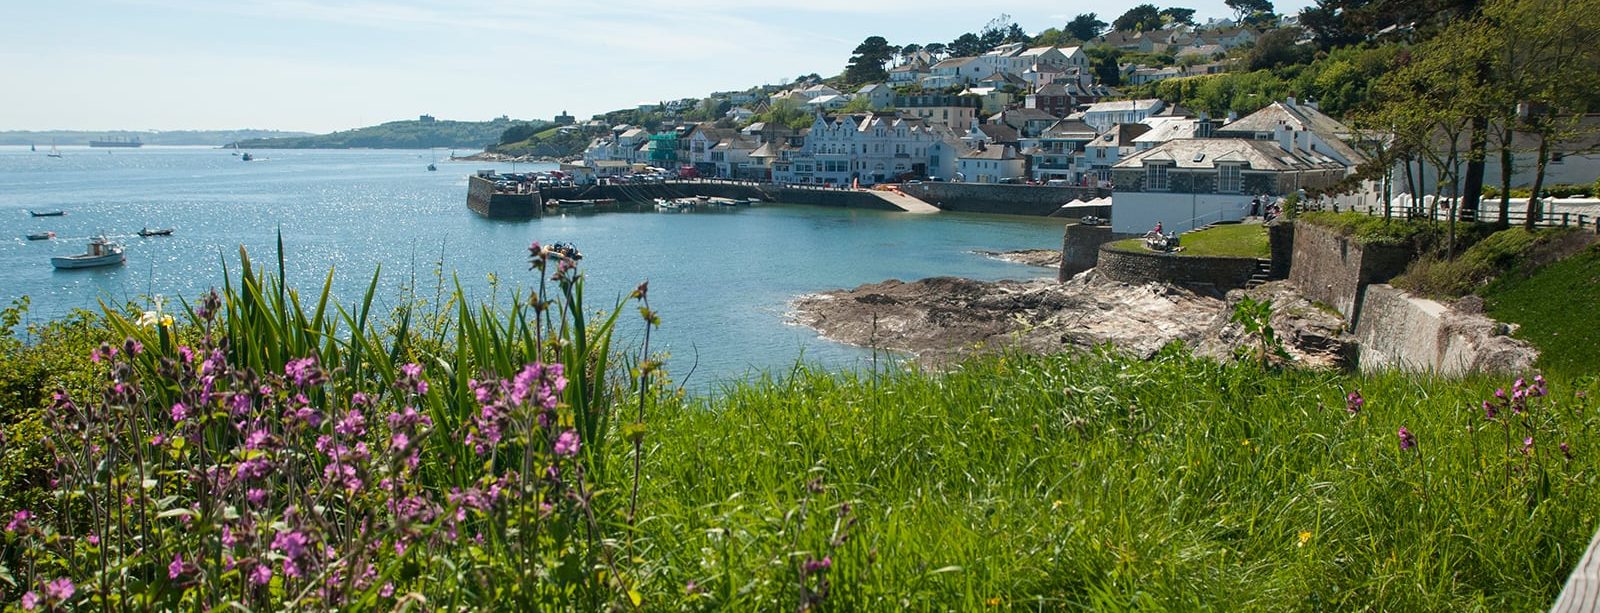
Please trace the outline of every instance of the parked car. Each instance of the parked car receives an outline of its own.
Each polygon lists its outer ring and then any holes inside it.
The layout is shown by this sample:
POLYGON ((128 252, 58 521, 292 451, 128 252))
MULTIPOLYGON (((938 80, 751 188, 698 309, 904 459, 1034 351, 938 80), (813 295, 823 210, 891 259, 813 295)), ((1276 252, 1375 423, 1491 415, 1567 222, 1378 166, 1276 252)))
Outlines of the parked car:
POLYGON ((1074 185, 1072 181, 1065 179, 1053 179, 1046 181, 1045 185, 1050 186, 1069 186, 1074 185))

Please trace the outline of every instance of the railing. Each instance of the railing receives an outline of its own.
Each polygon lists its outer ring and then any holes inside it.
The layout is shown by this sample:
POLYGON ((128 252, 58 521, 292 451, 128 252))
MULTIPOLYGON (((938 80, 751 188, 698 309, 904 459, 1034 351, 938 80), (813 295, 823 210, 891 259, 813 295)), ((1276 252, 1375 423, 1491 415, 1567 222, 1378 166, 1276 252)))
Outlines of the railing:
MULTIPOLYGON (((1498 223, 1500 219, 1498 205, 1490 203, 1474 212, 1458 210, 1453 211, 1447 206, 1411 206, 1404 204, 1385 203, 1381 206, 1349 207, 1345 209, 1375 216, 1394 217, 1405 219, 1432 219, 1436 221, 1450 221, 1453 215, 1457 221, 1469 222, 1498 223)), ((1532 225, 1539 227, 1562 227, 1595 228, 1600 219, 1587 214, 1553 210, 1547 202, 1544 209, 1532 215, 1532 225)), ((1525 207, 1513 206, 1507 213, 1507 223, 1514 226, 1525 225, 1530 217, 1525 207)), ((1335 212, 1342 210, 1336 205, 1330 208, 1335 212)))
MULTIPOLYGON (((1437 221, 1450 221, 1452 215, 1456 221, 1493 223, 1499 221, 1499 200, 1483 200, 1475 211, 1451 210, 1450 201, 1443 198, 1434 203, 1430 197, 1411 201, 1402 196, 1395 201, 1362 206, 1341 206, 1336 202, 1329 206, 1309 205, 1309 210, 1353 211, 1389 218, 1412 219, 1433 219, 1437 221)), ((1600 230, 1600 218, 1591 214, 1555 210, 1555 203, 1543 199, 1538 211, 1533 213, 1533 227, 1577 227, 1600 230)), ((1528 222, 1528 203, 1524 202, 1513 202, 1506 214, 1506 222, 1512 226, 1522 226, 1528 222)))

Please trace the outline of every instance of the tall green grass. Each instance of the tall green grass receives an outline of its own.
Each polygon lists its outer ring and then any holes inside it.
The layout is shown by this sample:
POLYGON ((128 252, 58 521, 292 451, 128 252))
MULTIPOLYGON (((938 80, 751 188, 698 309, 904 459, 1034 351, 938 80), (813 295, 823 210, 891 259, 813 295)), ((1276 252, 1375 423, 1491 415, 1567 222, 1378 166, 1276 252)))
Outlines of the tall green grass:
POLYGON ((738 384, 718 398, 668 409, 654 418, 654 445, 647 461, 644 522, 662 591, 692 583, 698 591, 686 601, 735 610, 776 610, 797 604, 795 557, 832 556, 830 604, 841 610, 975 610, 994 605, 1043 609, 1524 611, 1549 605, 1597 525, 1597 405, 1564 380, 1527 416, 1486 422, 1480 403, 1510 381, 1453 381, 1402 375, 1353 376, 1289 371, 1269 373, 1168 352, 1147 363, 1113 356, 982 356, 945 375, 900 370, 875 379, 801 369, 793 377, 738 384), (853 524, 846 543, 830 547, 837 507, 848 503, 853 524), (1416 434, 1418 449, 1402 452, 1396 436, 1401 426, 1416 434), (1347 413, 1346 393, 1359 390, 1366 400, 1358 413, 1347 413), (817 478, 826 492, 811 495, 804 484, 817 478), (814 510, 803 524, 796 515, 806 502, 814 510), (1531 452, 1521 451, 1526 435, 1535 438, 1531 452), (1570 461, 1556 446, 1568 442, 1570 461))

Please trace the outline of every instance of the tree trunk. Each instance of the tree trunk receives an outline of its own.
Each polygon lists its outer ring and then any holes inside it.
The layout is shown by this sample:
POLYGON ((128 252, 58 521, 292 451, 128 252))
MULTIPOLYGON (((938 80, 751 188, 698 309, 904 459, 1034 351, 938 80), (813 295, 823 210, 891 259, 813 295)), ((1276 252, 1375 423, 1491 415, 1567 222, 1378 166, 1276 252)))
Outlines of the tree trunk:
POLYGON ((1464 191, 1461 192, 1461 218, 1465 221, 1475 221, 1479 218, 1480 202, 1486 166, 1486 153, 1488 137, 1488 121, 1486 117, 1474 117, 1471 121, 1471 133, 1465 177, 1464 191))
POLYGON ((1501 187, 1498 225, 1503 228, 1509 227, 1509 215, 1511 183, 1514 170, 1514 156, 1511 150, 1513 135, 1508 133, 1502 141, 1500 153, 1501 161, 1501 187))
POLYGON ((1536 163, 1536 172, 1530 196, 1528 202, 1524 228, 1531 231, 1539 217, 1540 209, 1540 193, 1542 189, 1549 155, 1549 140, 1547 136, 1541 134, 1536 163))

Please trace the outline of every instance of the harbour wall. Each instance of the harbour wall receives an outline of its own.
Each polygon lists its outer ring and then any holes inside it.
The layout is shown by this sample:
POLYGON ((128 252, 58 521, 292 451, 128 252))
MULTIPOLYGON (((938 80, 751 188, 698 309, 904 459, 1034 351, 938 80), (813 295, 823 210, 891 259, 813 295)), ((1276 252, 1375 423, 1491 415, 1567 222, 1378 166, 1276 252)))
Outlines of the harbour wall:
POLYGON ((476 176, 469 176, 468 208, 478 214, 491 219, 528 219, 542 216, 543 204, 540 194, 536 191, 526 194, 516 194, 498 193, 495 183, 484 178, 476 176))
POLYGON ((741 199, 756 198, 766 201, 839 207, 897 211, 902 209, 865 190, 838 189, 727 181, 670 181, 660 183, 599 185, 575 187, 547 188, 542 190, 545 199, 615 199, 619 201, 647 203, 659 198, 669 199, 702 196, 741 199))
POLYGON ((907 194, 925 201, 943 210, 964 212, 1037 216, 1049 216, 1057 212, 1062 206, 1078 200, 1087 200, 1110 196, 1110 190, 1089 187, 1069 186, 1041 186, 930 182, 914 185, 902 185, 901 189, 907 194))
MULTIPOLYGON (((691 180, 641 184, 615 184, 543 189, 544 199, 596 199, 609 198, 621 201, 648 202, 656 198, 677 198, 697 196, 736 198, 760 198, 764 200, 800 204, 883 210, 900 210, 866 190, 831 188, 732 181, 691 180)), ((1107 196, 1108 190, 1083 187, 934 183, 900 185, 901 192, 947 211, 1036 216, 1048 216, 1056 213, 1069 202, 1107 196)), ((1109 206, 1104 209, 1085 209, 1086 213, 1110 217, 1109 206)))

